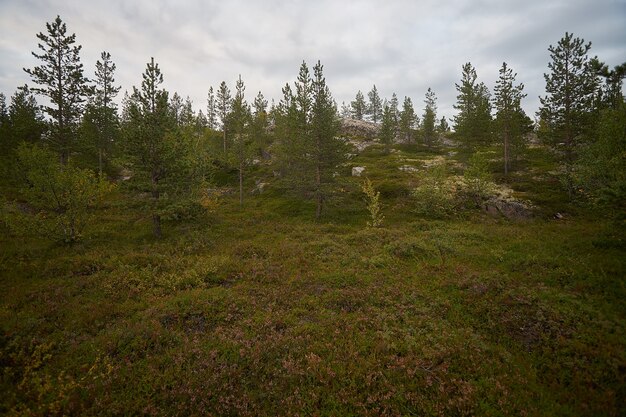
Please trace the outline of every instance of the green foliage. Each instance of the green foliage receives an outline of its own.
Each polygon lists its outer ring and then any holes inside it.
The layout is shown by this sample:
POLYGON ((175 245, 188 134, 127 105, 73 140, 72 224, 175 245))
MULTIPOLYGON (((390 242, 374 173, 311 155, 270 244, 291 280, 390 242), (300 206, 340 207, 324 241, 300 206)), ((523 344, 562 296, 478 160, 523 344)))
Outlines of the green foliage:
POLYGON ((551 61, 548 65, 550 73, 544 75, 546 82, 546 97, 540 97, 541 105, 539 112, 543 125, 543 140, 551 146, 560 156, 562 167, 562 181, 570 197, 573 197, 576 186, 575 181, 574 168, 581 145, 589 135, 593 111, 593 101, 597 86, 596 76, 588 56, 591 45, 580 38, 574 38, 572 34, 566 32, 565 36, 559 41, 556 47, 551 45, 548 49, 550 53, 551 61))
POLYGON ((463 178, 470 198, 479 203, 486 198, 489 193, 493 188, 493 182, 487 159, 483 153, 475 152, 471 157, 463 174, 463 178))
POLYGON ((490 94, 488 89, 482 82, 477 84, 477 74, 475 68, 468 62, 463 66, 461 84, 455 84, 458 93, 457 98, 457 103, 453 106, 459 113, 454 116, 455 134, 466 148, 473 149, 489 144, 491 141, 492 122, 491 113, 490 94))
POLYGON ((455 187, 448 178, 448 169, 446 163, 442 162, 434 165, 420 173, 418 186, 412 191, 412 195, 414 202, 414 209, 417 214, 423 217, 432 218, 443 218, 453 214, 456 203, 456 191, 455 187))
POLYGON ((436 113, 437 109, 435 93, 429 87, 426 93, 424 103, 426 104, 423 116, 422 128, 424 137, 424 141, 427 146, 430 147, 432 146, 435 140, 435 131, 436 113))
POLYGON ((363 93, 359 90, 356 95, 355 100, 351 102, 352 117, 357 120, 362 120, 367 112, 367 104, 364 97, 363 93))
POLYGON ((596 202, 609 205, 617 209, 617 213, 624 213, 626 198, 626 105, 623 101, 617 109, 606 109, 602 111, 597 124, 597 140, 583 151, 578 166, 580 180, 586 191, 596 202))
POLYGON ((395 137, 396 130, 392 112, 390 106, 385 105, 383 110, 382 121, 379 135, 380 139, 380 142, 384 145, 385 153, 389 154, 391 145, 395 137))
POLYGON ((519 153, 524 145, 523 140, 523 135, 528 132, 525 129, 524 120, 526 116, 521 106, 521 100, 527 95, 523 93, 524 84, 513 85, 517 75, 504 62, 499 72, 500 76, 496 83, 494 90, 494 104, 496 111, 495 127, 498 135, 502 141, 504 152, 504 174, 507 175, 510 169, 512 157, 512 150, 515 149, 519 153))
POLYGON ((17 154, 23 177, 23 184, 20 190, 20 195, 26 206, 16 207, 5 218, 14 233, 22 235, 34 233, 53 240, 73 243, 81 240, 85 229, 93 219, 92 209, 97 206, 113 186, 105 180, 96 178, 91 171, 68 165, 61 165, 52 151, 36 146, 23 143, 18 149, 17 154))
POLYGON ((404 138, 404 140, 410 143, 412 140, 413 131, 416 121, 417 117, 414 110, 412 102, 410 98, 405 96, 403 103, 402 109, 400 113, 399 122, 399 129, 400 133, 404 138))
POLYGON ((380 200, 380 192, 376 191, 373 186, 369 178, 366 178, 364 182, 361 185, 361 189, 365 196, 366 205, 371 219, 367 221, 367 226, 376 228, 381 227, 384 220, 384 216, 382 213, 382 205, 379 200, 380 200))
POLYGON ((49 98, 51 105, 43 105, 44 112, 51 117, 50 130, 50 143, 60 154, 62 163, 67 163, 70 153, 74 150, 78 126, 84 107, 84 103, 90 90, 87 84, 87 79, 83 74, 83 65, 80 60, 81 45, 75 45, 76 39, 75 34, 67 35, 66 25, 58 15, 52 23, 46 23, 47 34, 41 33, 37 34, 37 38, 42 42, 38 44, 41 54, 32 53, 34 57, 42 61, 41 65, 25 70, 39 87, 30 88, 32 91, 49 98))
POLYGON ((381 121, 383 116, 383 104, 382 100, 379 95, 378 91, 375 84, 372 89, 368 94, 367 114, 373 123, 377 123, 381 121))

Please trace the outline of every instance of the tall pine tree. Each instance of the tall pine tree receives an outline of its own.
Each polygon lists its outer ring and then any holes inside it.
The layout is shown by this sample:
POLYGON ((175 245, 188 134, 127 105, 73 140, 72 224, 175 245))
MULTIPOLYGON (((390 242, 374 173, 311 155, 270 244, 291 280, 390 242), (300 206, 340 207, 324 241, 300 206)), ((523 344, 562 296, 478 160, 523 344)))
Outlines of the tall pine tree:
POLYGON ((372 89, 368 94, 369 104, 368 102, 367 113, 369 115, 370 119, 373 123, 377 123, 381 121, 383 113, 383 104, 375 84, 372 89))
POLYGON ((573 197, 575 185, 574 176, 574 168, 580 147, 591 124, 592 106, 597 86, 597 80, 588 56, 591 44, 566 32, 564 37, 554 46, 549 47, 551 61, 548 65, 550 73, 544 75, 546 83, 546 97, 540 97, 541 106, 539 114, 544 127, 544 137, 551 146, 562 154, 563 178, 569 196, 573 197))
POLYGON ((363 93, 359 90, 356 95, 355 100, 351 102, 352 118, 358 120, 362 120, 367 112, 367 104, 364 97, 363 93))
POLYGON ((424 111, 422 124, 423 128, 424 141, 426 145, 430 148, 435 140, 435 128, 437 107, 436 102, 436 97, 434 92, 429 87, 426 93, 424 102, 426 106, 424 111))
POLYGON ((462 69, 462 75, 461 84, 455 84, 458 93, 457 98, 457 102, 454 106, 458 113, 454 118, 456 136, 467 148, 472 149, 489 144, 491 140, 491 126, 492 120, 491 115, 490 94, 488 88, 482 83, 477 83, 477 74, 475 69, 470 63, 466 63, 462 69))
POLYGON ((81 46, 76 44, 76 34, 67 35, 67 26, 58 15, 52 23, 46 23, 47 35, 41 32, 36 36, 41 42, 38 46, 42 54, 32 53, 34 57, 40 60, 42 64, 31 69, 24 69, 31 77, 32 81, 39 86, 30 89, 36 93, 49 98, 50 104, 42 107, 51 118, 49 138, 53 147, 59 152, 61 164, 66 164, 72 151, 74 150, 79 122, 83 112, 86 99, 90 92, 87 79, 83 74, 83 65, 80 61, 80 54, 81 46))
POLYGON ((494 88, 494 104, 496 111, 496 117, 495 124, 498 135, 502 140, 504 155, 504 174, 507 176, 511 165, 511 148, 514 142, 518 143, 522 140, 523 130, 523 111, 521 107, 521 100, 527 95, 523 93, 524 84, 520 84, 514 85, 517 74, 504 62, 499 72, 499 77, 494 88))

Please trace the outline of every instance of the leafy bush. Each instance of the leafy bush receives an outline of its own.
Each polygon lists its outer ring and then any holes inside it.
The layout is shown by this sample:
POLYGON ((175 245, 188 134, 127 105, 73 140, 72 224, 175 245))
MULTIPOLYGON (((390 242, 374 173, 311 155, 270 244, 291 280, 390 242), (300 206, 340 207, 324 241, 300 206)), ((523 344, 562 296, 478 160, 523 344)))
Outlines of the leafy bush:
POLYGON ((376 192, 369 178, 366 178, 361 186, 362 190, 365 195, 365 199, 370 216, 370 220, 366 223, 368 227, 381 227, 384 219, 384 216, 381 211, 382 207, 380 201, 380 192, 376 192))
POLYGON ((104 180, 96 177, 90 170, 82 169, 69 165, 62 165, 54 153, 44 148, 35 145, 23 144, 17 149, 18 163, 22 177, 20 196, 24 202, 19 208, 14 204, 5 217, 5 221, 14 233, 20 234, 32 232, 54 240, 72 243, 81 239, 83 231, 91 219, 90 209, 98 205, 106 194, 111 191, 113 185, 104 180))
POLYGON ((493 185, 491 174, 488 168, 488 162, 483 153, 475 152, 470 159, 468 166, 464 172, 463 176, 468 196, 478 203, 485 198, 492 189, 493 185))
POLYGON ((448 171, 445 162, 443 162, 432 166, 422 174, 419 185, 413 190, 412 195, 415 201, 415 210, 420 216, 438 218, 445 217, 453 213, 456 205, 455 197, 456 193, 456 187, 448 178, 448 171))

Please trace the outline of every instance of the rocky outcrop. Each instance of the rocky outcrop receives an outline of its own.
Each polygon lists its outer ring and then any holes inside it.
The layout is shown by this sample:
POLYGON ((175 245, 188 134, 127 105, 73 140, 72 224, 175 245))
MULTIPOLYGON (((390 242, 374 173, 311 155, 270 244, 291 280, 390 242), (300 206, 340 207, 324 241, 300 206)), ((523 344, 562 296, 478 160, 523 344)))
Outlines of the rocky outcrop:
POLYGON ((355 176, 360 177, 365 170, 365 167, 356 166, 358 167, 352 167, 352 176, 355 176))
POLYGON ((519 200, 509 199, 505 199, 497 197, 492 197, 483 204, 484 210, 489 214, 495 216, 501 215, 512 220, 523 220, 530 219, 533 215, 532 207, 524 202, 519 200))
POLYGON ((379 133, 380 127, 378 124, 366 121, 347 118, 341 119, 340 135, 344 137, 353 138, 362 138, 371 140, 377 137, 379 133))

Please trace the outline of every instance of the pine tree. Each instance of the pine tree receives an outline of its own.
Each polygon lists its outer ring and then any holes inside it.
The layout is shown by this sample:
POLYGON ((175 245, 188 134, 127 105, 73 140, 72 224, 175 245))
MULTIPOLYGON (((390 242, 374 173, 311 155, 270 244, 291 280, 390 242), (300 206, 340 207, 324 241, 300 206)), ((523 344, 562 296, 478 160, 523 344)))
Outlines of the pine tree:
POLYGON ((316 220, 321 217, 324 203, 331 191, 331 186, 335 181, 334 170, 345 158, 345 144, 337 136, 339 129, 339 123, 336 116, 337 112, 330 90, 326 84, 323 74, 323 66, 319 60, 314 68, 314 74, 312 82, 312 104, 311 127, 315 174, 314 191, 316 198, 316 220))
POLYGON ((187 96, 182 106, 180 113, 180 118, 179 122, 181 127, 185 129, 193 129, 196 118, 195 113, 193 109, 193 104, 189 96, 187 96))
POLYGON ((342 101, 342 104, 340 109, 339 114, 341 118, 351 118, 351 115, 352 111, 351 106, 347 105, 346 105, 345 101, 342 101))
POLYGON ((254 143, 256 155, 262 157, 269 143, 269 137, 267 130, 269 125, 268 102, 264 97, 261 91, 259 91, 253 103, 253 111, 251 128, 252 140, 254 143))
POLYGON ((416 121, 416 116, 411 99, 405 96, 401 113, 400 114, 399 126, 400 132, 404 137, 407 142, 411 142, 412 140, 413 129, 416 121))
POLYGON ((423 117, 423 122, 422 124, 425 144, 430 148, 435 140, 435 133, 436 113, 437 109, 435 93, 429 87, 426 93, 424 103, 426 104, 423 117))
POLYGON ((504 62, 499 72, 499 78, 496 82, 494 90, 494 105, 496 109, 496 126, 498 134, 502 138, 504 154, 504 174, 508 175, 511 162, 511 145, 514 141, 519 142, 523 133, 521 123, 523 118, 519 115, 524 112, 521 107, 521 100, 527 95, 523 93, 524 84, 513 85, 517 74, 504 62))
POLYGON ((80 60, 81 45, 75 45, 76 39, 75 34, 67 35, 66 25, 58 15, 52 23, 46 23, 47 34, 41 33, 37 34, 37 38, 41 41, 38 46, 42 54, 31 53, 34 57, 42 61, 42 65, 29 69, 23 68, 31 77, 32 81, 41 87, 31 88, 31 91, 44 96, 50 100, 51 105, 42 107, 51 118, 50 129, 50 140, 59 153, 61 163, 66 164, 75 145, 77 131, 80 119, 84 109, 84 104, 90 91, 83 73, 83 65, 80 60))
POLYGON ((562 160, 564 171, 563 179, 569 196, 573 197, 574 187, 574 167, 580 146, 590 125, 592 105, 597 86, 596 78, 587 54, 591 47, 591 43, 585 44, 584 40, 566 32, 564 37, 559 41, 556 47, 551 45, 548 49, 550 53, 551 61, 548 65, 551 74, 543 74, 546 81, 546 97, 540 97, 541 107, 539 111, 539 116, 545 124, 545 138, 557 150, 562 151, 562 160))
POLYGON ((438 126, 438 131, 441 133, 445 133, 450 131, 450 128, 447 121, 445 116, 442 116, 442 117, 438 126))
POLYGON ((228 116, 229 115, 232 107, 232 99, 230 91, 225 81, 222 81, 219 89, 217 95, 217 105, 218 113, 220 117, 222 125, 223 141, 223 149, 225 155, 227 151, 228 116))
POLYGON ((357 93, 354 101, 352 101, 350 105, 352 110, 352 118, 358 120, 362 120, 367 112, 367 105, 364 98, 363 93, 359 90, 357 93))
POLYGON ((397 96, 395 92, 393 94, 392 92, 392 97, 389 103, 390 110, 394 124, 397 128, 397 126, 399 122, 399 107, 398 109, 399 104, 397 96))
POLYGON ((382 101, 378 93, 376 86, 374 85, 372 89, 368 94, 369 104, 368 102, 367 113, 369 115, 370 119, 373 123, 377 123, 382 120, 383 106, 382 101))
POLYGON ((396 134, 395 133, 393 115, 391 108, 387 103, 383 109, 383 114, 381 123, 380 138, 381 143, 384 145, 384 149, 386 154, 390 154, 390 147, 396 134))
POLYGON ((455 134, 464 144, 467 148, 474 149, 479 146, 489 144, 491 140, 491 113, 490 96, 488 88, 482 83, 477 83, 477 76, 475 68, 470 63, 466 63, 462 69, 462 77, 461 84, 455 84, 456 88, 459 93, 457 96, 457 103, 453 107, 460 112, 454 117, 455 127, 455 134))
POLYGON ((207 99, 207 112, 206 116, 207 122, 207 126, 209 129, 216 130, 217 128, 217 104, 212 85, 209 89, 207 99))
POLYGON ((345 158, 345 145, 337 136, 339 125, 336 106, 323 75, 323 67, 318 60, 312 79, 307 65, 303 61, 295 87, 295 94, 288 83, 283 89, 283 97, 276 110, 276 136, 277 142, 275 162, 284 182, 289 188, 306 196, 314 197, 316 204, 316 219, 321 216, 325 202, 332 191, 332 186, 335 180, 333 173, 336 168, 345 158))
POLYGON ((163 82, 163 76, 153 57, 148 64, 144 73, 140 90, 133 86, 133 95, 125 97, 124 120, 124 131, 126 152, 133 164, 131 169, 138 177, 147 179, 150 183, 152 202, 152 210, 153 232, 156 238, 162 237, 161 222, 161 214, 159 210, 163 181, 166 177, 175 175, 177 165, 181 159, 181 153, 175 139, 172 135, 168 135, 168 131, 175 126, 168 100, 168 92, 159 87, 163 82))
POLYGON ((101 177, 103 170, 103 166, 110 154, 119 128, 119 123, 116 103, 113 101, 121 87, 115 85, 114 73, 116 69, 116 65, 112 62, 110 53, 103 51, 101 54, 101 60, 96 61, 95 84, 94 93, 89 102, 86 108, 82 124, 83 130, 83 135, 90 139, 88 145, 91 149, 95 148, 98 154, 98 171, 101 177))
POLYGON ((26 86, 19 87, 11 99, 11 103, 8 109, 6 122, 9 130, 13 147, 16 147, 20 142, 39 143, 46 128, 45 122, 39 106, 35 98, 26 86))
POLYGON ((240 75, 236 83, 235 95, 232 102, 232 109, 229 118, 229 123, 233 136, 233 141, 231 149, 230 147, 231 158, 237 166, 239 177, 239 189, 240 205, 243 205, 243 189, 244 171, 248 165, 252 152, 252 148, 249 134, 251 113, 249 106, 245 100, 245 86, 240 75))
POLYGON ((175 91, 170 99, 169 104, 172 119, 177 127, 181 127, 181 117, 183 106, 183 101, 181 96, 175 91))

